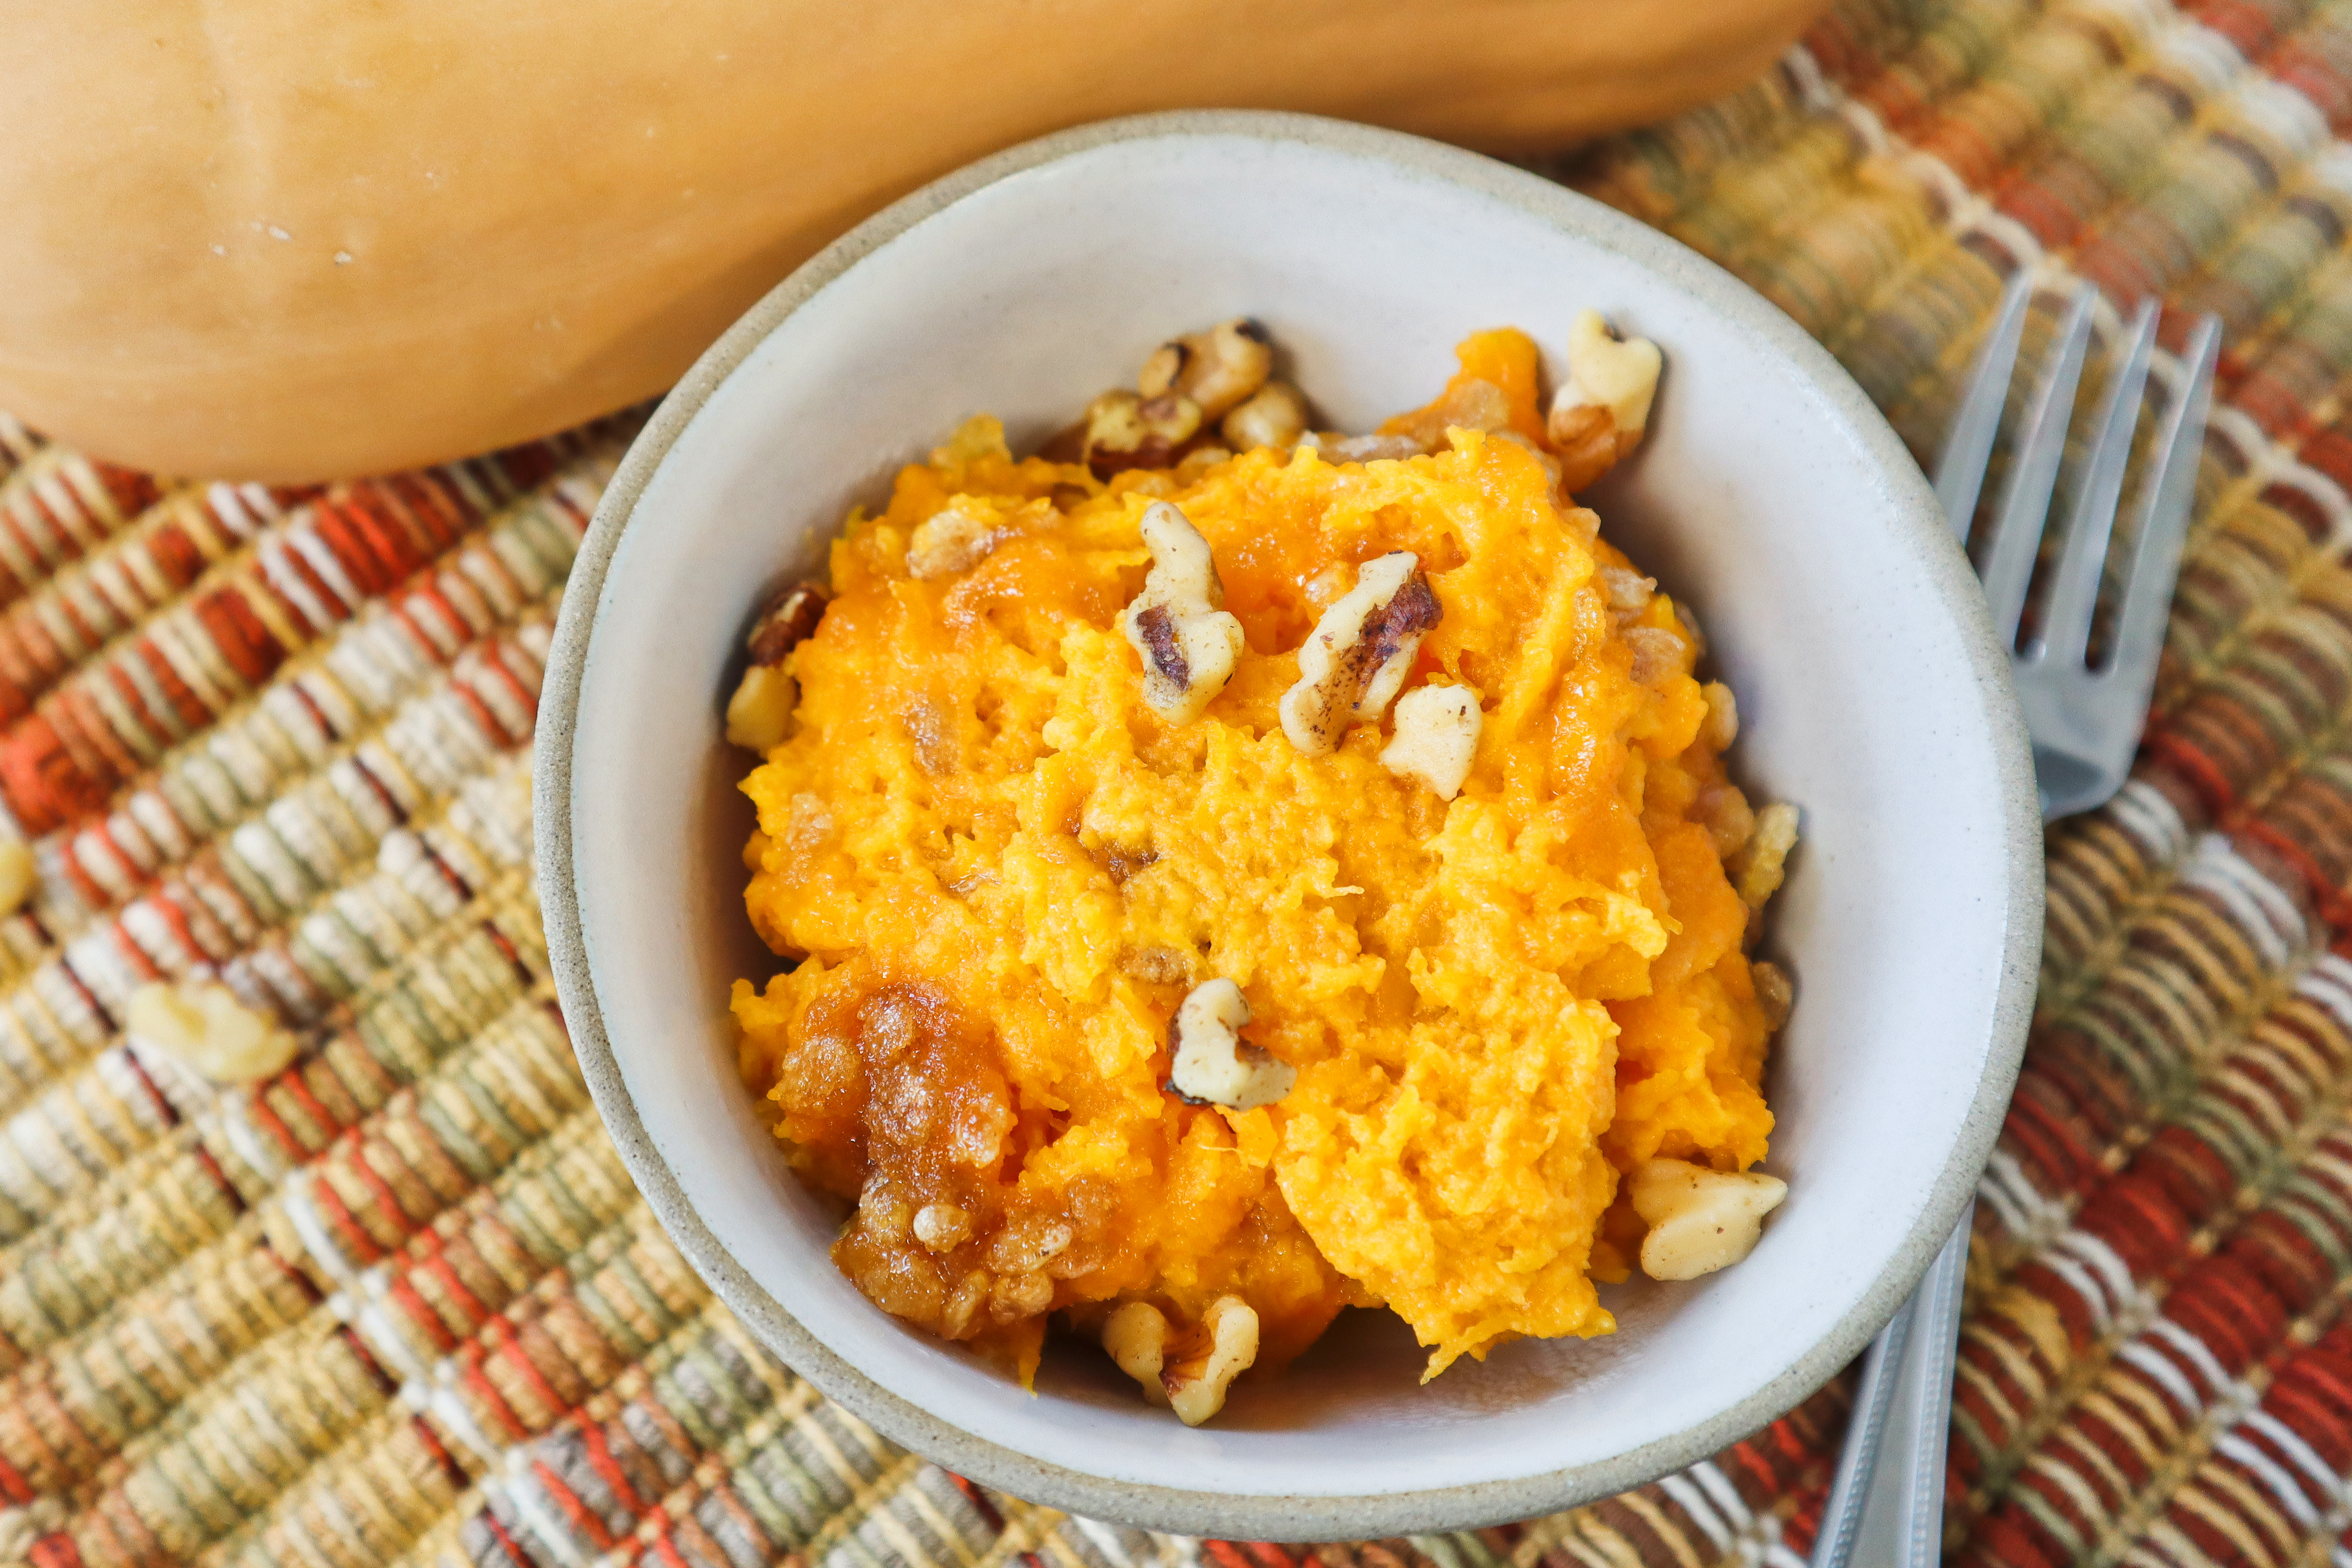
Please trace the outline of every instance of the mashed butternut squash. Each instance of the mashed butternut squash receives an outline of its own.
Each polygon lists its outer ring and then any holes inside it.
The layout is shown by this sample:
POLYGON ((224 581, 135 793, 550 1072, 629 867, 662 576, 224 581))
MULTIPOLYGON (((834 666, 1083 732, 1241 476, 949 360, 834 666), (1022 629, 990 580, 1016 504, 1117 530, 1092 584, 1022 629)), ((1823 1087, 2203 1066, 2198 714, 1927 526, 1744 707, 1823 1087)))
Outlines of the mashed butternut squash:
POLYGON ((856 1203, 835 1257, 884 1309, 1031 1372, 1052 1313, 1090 1328, 1133 1301, 1192 1325, 1229 1295, 1255 1310, 1263 1369, 1295 1357, 1345 1305, 1387 1305, 1430 1347, 1429 1373, 1514 1338, 1609 1332, 1593 1279, 1622 1277, 1643 1225, 1617 1197, 1623 1174, 1657 1156, 1738 1172, 1763 1157, 1772 1120, 1759 1090, 1769 1030, 1742 942, 1754 913, 1727 875, 1752 820, 1719 759, 1732 733, 1729 694, 1696 679, 1696 631, 1559 489, 1542 446, 1532 344, 1492 332, 1464 345, 1464 375, 1408 431, 1501 392, 1489 429, 1439 424, 1434 451, 1397 460, 1334 461, 1308 444, 1113 472, 1012 454, 984 417, 898 478, 884 511, 853 515, 830 555, 830 605, 783 664, 799 687, 792 730, 743 784, 760 812, 746 906, 761 936, 797 964, 765 985, 735 984, 742 1065, 806 1181, 856 1203), (1451 801, 1381 763, 1387 722, 1356 724, 1329 755, 1304 755, 1276 715, 1309 631, 1369 560, 1402 550, 1414 554, 1441 608, 1404 684, 1467 687, 1483 713, 1468 777, 1451 801), (1197 719, 1169 725, 1141 700, 1144 670, 1118 621, 1152 564, 1139 529, 1152 500, 1171 500, 1204 538, 1245 643, 1231 679, 1197 719), (1221 976, 1246 997, 1245 1041, 1297 1070, 1281 1100, 1245 1112, 1187 1102, 1169 1089, 1171 1018, 1192 988, 1221 976), (948 569, 909 572, 917 537, 958 541, 948 569))

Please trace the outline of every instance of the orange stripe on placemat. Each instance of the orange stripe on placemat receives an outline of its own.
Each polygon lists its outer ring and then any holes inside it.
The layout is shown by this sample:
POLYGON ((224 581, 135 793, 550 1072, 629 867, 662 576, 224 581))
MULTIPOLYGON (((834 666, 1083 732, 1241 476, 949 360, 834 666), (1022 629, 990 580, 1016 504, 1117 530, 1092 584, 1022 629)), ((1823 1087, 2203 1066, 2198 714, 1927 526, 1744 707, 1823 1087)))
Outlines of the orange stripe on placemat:
POLYGON ((611 1450, 600 1423, 583 1420, 579 1426, 591 1467, 613 1489, 623 1504, 635 1515, 647 1512, 651 1505, 643 1500, 611 1450))
POLYGON ((2221 770, 2196 747, 2169 731, 2155 731, 2143 737, 2142 751, 2172 767, 2195 792, 2210 815, 2218 817, 2234 804, 2235 791, 2221 770))

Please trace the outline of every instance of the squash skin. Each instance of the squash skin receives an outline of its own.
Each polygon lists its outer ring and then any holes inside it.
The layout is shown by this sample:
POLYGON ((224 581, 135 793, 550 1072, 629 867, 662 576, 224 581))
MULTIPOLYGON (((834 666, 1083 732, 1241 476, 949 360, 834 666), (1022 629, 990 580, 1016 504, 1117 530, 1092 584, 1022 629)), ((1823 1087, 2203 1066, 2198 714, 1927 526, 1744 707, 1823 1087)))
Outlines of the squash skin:
POLYGON ((1817 0, 1218 0, 1138 6, 1111 0, 963 0, 959 4, 582 0, 368 0, 323 14, 285 0, 103 0, 97 7, 15 6, 0 25, 9 91, 1 95, 0 407, 78 448, 150 470, 299 482, 410 467, 544 435, 659 392, 769 286, 863 216, 971 159, 1049 131, 1113 115, 1185 106, 1286 108, 1374 121, 1500 153, 1538 151, 1699 102, 1751 80, 1822 6, 1817 0))

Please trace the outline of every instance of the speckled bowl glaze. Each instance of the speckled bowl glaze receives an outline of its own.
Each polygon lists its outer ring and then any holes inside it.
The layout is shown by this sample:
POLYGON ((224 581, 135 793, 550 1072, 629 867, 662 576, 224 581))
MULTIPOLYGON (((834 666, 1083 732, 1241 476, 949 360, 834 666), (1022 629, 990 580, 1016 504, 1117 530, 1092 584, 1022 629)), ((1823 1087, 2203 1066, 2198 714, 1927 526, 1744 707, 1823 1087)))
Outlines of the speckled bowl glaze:
POLYGON ((1412 138, 1308 118, 1203 112, 1112 121, 1031 143, 944 179, 866 223, 782 283, 709 351, 659 410, 613 482, 574 569, 542 698, 536 773, 541 885, 562 1002, 595 1100, 644 1194, 719 1297, 792 1365, 890 1437, 990 1484, 1075 1511, 1193 1533, 1295 1540, 1424 1531, 1534 1515, 1628 1488, 1706 1456, 1786 1410, 1854 1354, 1905 1296, 1953 1223, 1990 1147, 2022 1046, 2041 935, 2041 839, 2025 737, 1976 585, 1911 458, 1848 376, 1798 328, 1741 284, 1671 240, 1532 174, 1412 138), (1239 1388, 1219 1421, 1193 1431, 1144 1405, 1097 1351, 1069 1343, 1050 1352, 1034 1394, 873 1308, 828 1261, 839 1213, 798 1186, 733 1068, 728 983, 776 969, 741 914, 744 757, 721 744, 719 717, 748 616, 772 585, 816 569, 840 517, 974 411, 1003 416, 1015 445, 1042 438, 1170 332, 1246 310, 1268 321, 1321 407, 1351 429, 1429 396, 1467 331, 1510 322, 1555 347, 1585 304, 1662 344, 1669 365, 1645 447, 1591 497, 1612 535, 1698 612, 1746 721, 1735 768, 1757 796, 1799 803, 1806 833, 1768 937, 1799 989, 1768 1083, 1779 1121, 1769 1164, 1792 1189, 1750 1259, 1698 1283, 1610 1289, 1620 1331, 1592 1342, 1518 1342, 1421 1386, 1422 1352, 1386 1314, 1353 1313, 1284 1377, 1239 1388))

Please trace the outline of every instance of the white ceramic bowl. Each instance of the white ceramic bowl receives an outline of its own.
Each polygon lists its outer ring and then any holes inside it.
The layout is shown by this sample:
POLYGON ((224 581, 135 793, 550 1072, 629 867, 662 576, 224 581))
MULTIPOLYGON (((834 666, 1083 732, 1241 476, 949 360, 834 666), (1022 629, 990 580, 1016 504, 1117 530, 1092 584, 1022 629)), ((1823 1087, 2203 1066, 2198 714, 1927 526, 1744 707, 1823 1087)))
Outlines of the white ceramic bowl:
POLYGON ((1911 458, 1832 358, 1748 289, 1674 242, 1534 175, 1414 139, 1301 117, 1219 112, 1116 121, 1036 142, 947 178, 869 221, 783 282, 705 355, 635 445, 575 565, 542 700, 537 773, 540 876, 562 997, 594 1098, 646 1198, 721 1298, 790 1363, 891 1437, 1012 1493, 1087 1513, 1192 1532, 1297 1540, 1442 1529, 1532 1515, 1638 1484, 1732 1442, 1796 1403, 1856 1352, 1906 1293, 1957 1216, 1993 1140, 2021 1047, 2041 933, 2041 840, 2025 740, 1976 585, 1911 458), (1394 1319, 1356 1312, 1280 1380, 1238 1388, 1219 1421, 1194 1431, 1144 1405, 1097 1351, 1055 1350, 1029 1397, 982 1363, 884 1316, 828 1262, 838 1211, 799 1187, 732 1070, 728 983, 774 970, 740 912, 743 758, 719 742, 718 715, 749 615, 770 586, 815 569, 841 516, 974 411, 1002 415, 1016 446, 1043 438, 1171 331, 1246 311, 1270 323, 1312 397, 1350 429, 1430 396, 1470 329, 1516 323, 1554 347, 1586 304, 1663 345, 1669 366, 1645 447, 1592 497, 1611 534, 1700 615, 1745 720, 1735 767, 1757 796, 1800 803, 1806 832, 1769 941, 1797 977, 1798 1003, 1771 1064, 1772 1169, 1792 1190, 1748 1261, 1696 1285, 1612 1289, 1620 1331, 1593 1342, 1519 1342, 1421 1387, 1422 1355, 1394 1319))

